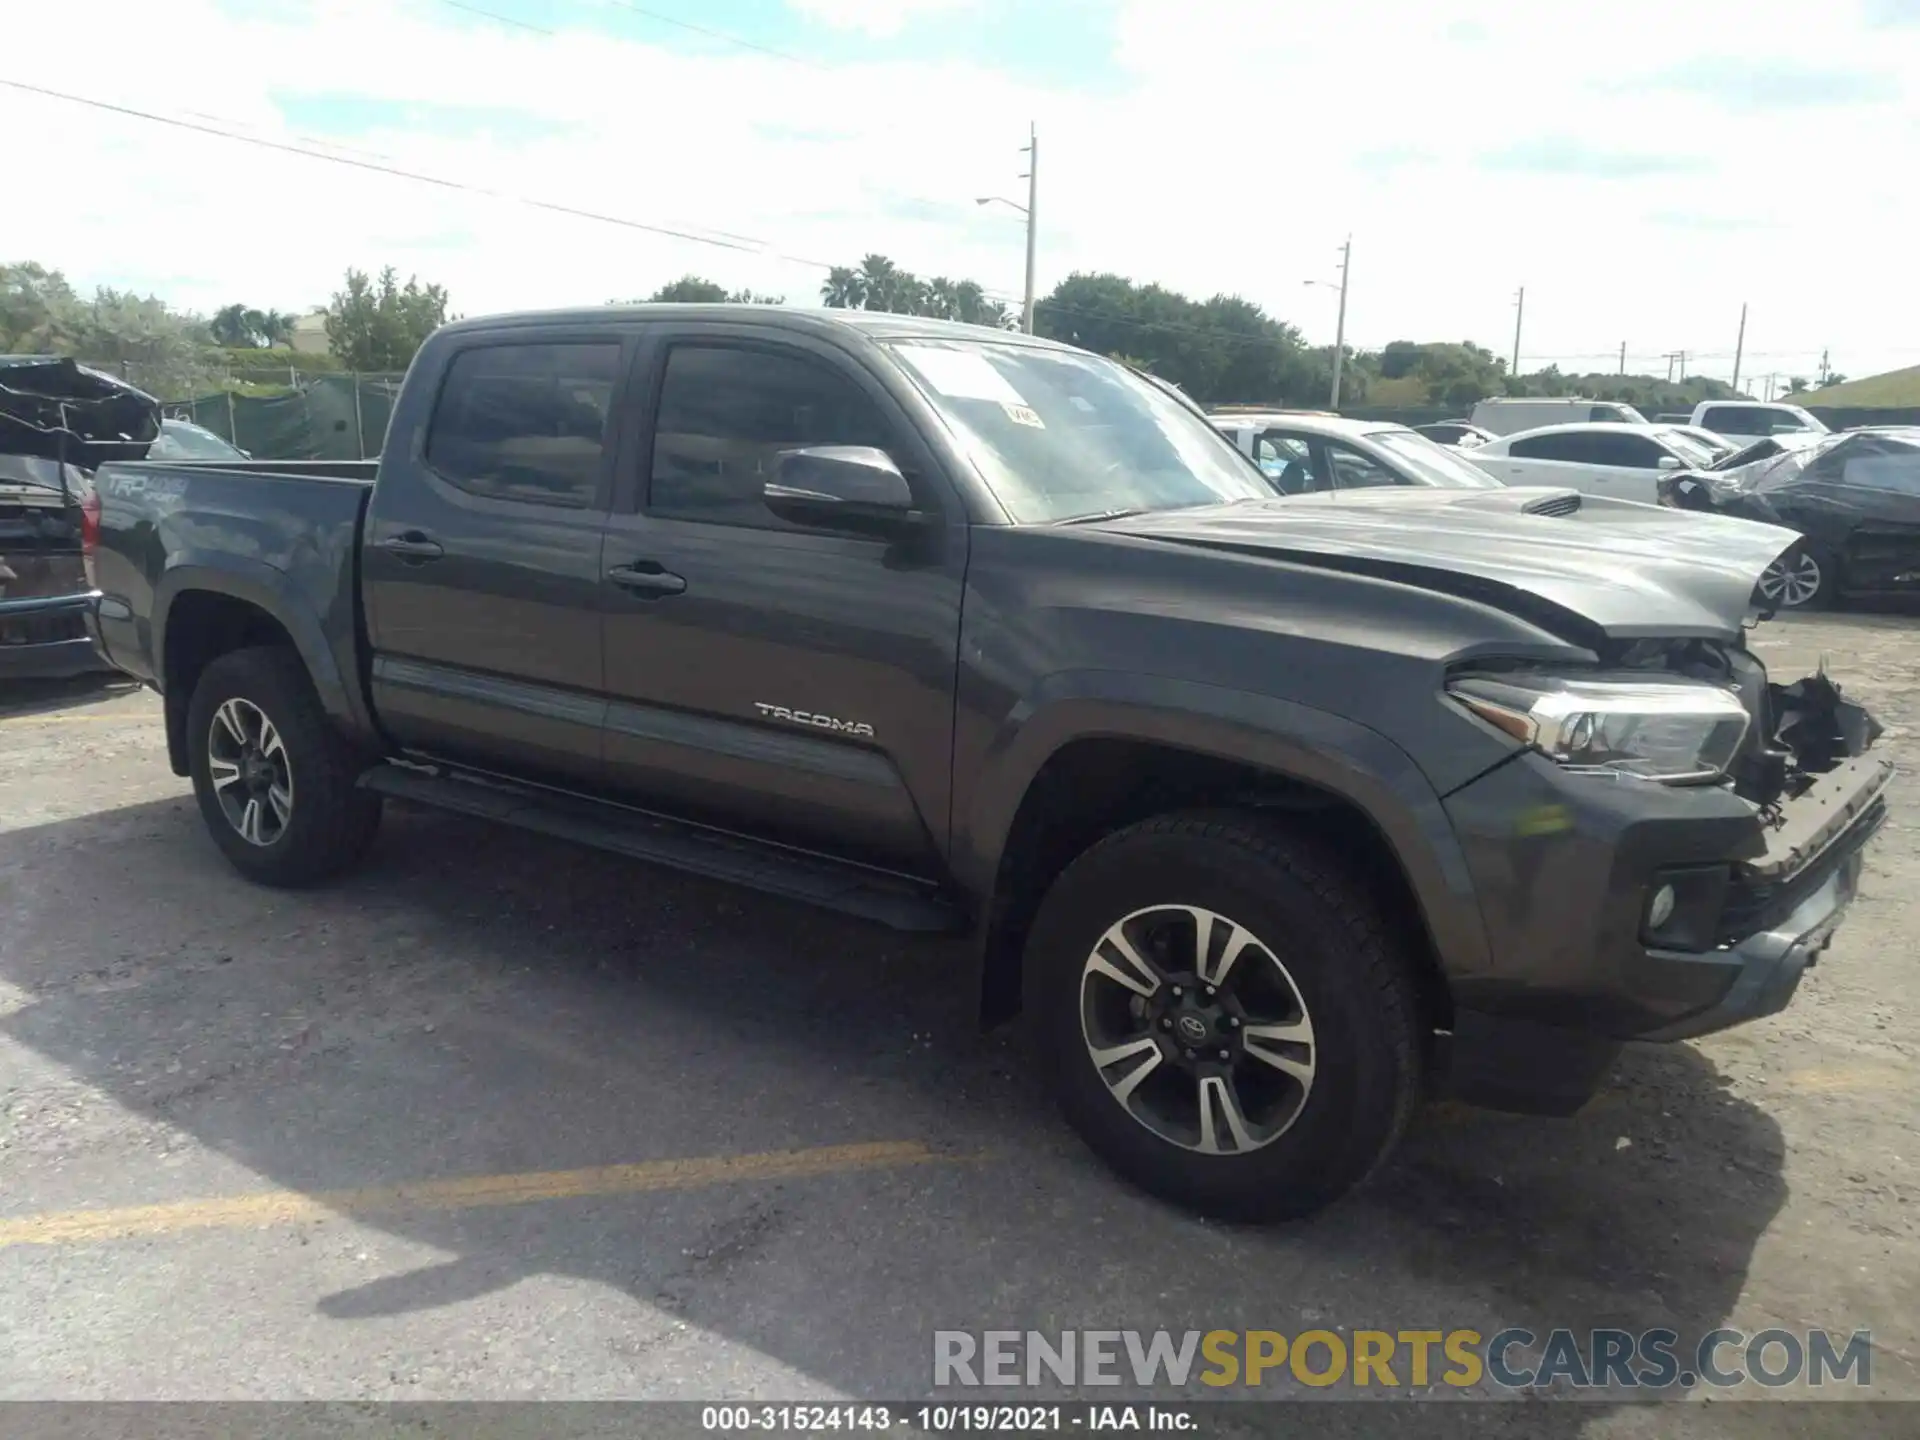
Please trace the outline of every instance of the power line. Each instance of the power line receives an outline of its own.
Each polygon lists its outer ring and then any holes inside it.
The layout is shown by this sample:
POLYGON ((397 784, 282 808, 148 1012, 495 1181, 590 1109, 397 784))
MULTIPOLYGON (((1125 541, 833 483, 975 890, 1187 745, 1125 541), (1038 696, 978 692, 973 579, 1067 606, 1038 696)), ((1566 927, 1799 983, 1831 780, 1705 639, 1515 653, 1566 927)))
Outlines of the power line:
POLYGON ((152 112, 0 77, 0 84, 19 91, 275 151, 380 174, 451 191, 510 201, 537 209, 743 253, 756 254, 824 270, 833 268, 825 262, 773 251, 760 241, 723 232, 698 233, 694 230, 603 213, 575 206, 480 186, 393 165, 246 134, 213 125, 152 112))
MULTIPOLYGON (((681 30, 783 61, 815 69, 827 69, 820 62, 773 48, 745 38, 710 28, 632 3, 628 0, 607 0, 616 7, 681 30)), ((443 4, 455 9, 537 34, 557 36, 560 32, 530 21, 501 14, 463 0, 442 0, 443 4)))

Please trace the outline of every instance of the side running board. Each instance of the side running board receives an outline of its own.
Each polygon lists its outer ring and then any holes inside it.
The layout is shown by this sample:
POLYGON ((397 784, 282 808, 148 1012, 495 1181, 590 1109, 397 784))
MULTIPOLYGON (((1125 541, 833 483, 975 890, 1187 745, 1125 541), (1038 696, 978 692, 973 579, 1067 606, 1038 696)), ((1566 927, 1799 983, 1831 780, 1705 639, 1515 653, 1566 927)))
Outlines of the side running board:
POLYGON ((391 798, 491 820, 871 920, 900 931, 954 934, 966 929, 964 910, 935 888, 898 875, 651 814, 502 781, 381 764, 361 774, 358 785, 391 798))

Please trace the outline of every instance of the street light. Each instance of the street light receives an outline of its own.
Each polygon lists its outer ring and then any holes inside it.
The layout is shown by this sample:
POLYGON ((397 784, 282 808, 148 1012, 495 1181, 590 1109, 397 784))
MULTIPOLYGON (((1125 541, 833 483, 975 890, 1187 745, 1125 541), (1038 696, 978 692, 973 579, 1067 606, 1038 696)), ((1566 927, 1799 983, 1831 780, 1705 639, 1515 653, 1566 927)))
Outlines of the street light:
POLYGON ((1030 124, 1030 144, 1022 149, 1029 155, 1029 170, 1021 177, 1029 180, 1028 204, 1023 205, 999 196, 977 197, 975 203, 982 206, 995 203, 1006 205, 1023 214, 1026 224, 1026 260, 1022 320, 1022 331, 1031 334, 1034 329, 1035 245, 1036 234, 1035 215, 1037 207, 1037 130, 1030 124))
POLYGON ((1347 292, 1351 253, 1350 235, 1341 248, 1340 281, 1337 285, 1326 281, 1306 280, 1302 284, 1338 290, 1340 296, 1333 362, 1330 409, 1337 411, 1339 406, 1344 355, 1344 324, 1347 301, 1347 292))

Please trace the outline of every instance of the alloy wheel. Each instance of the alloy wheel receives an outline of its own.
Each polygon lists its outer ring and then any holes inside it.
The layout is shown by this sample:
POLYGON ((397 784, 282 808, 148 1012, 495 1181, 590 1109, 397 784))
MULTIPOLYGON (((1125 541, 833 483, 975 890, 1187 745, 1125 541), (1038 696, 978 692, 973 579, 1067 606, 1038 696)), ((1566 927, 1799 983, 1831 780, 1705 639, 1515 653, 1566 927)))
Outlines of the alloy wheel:
POLYGON ((1766 569, 1759 580, 1759 589, 1767 600, 1784 608, 1793 608, 1806 605, 1818 595, 1823 581, 1823 574, 1818 560, 1805 550, 1775 559, 1766 569))
POLYGON ((236 696, 223 702, 215 712, 208 734, 208 769, 213 791, 228 822, 241 837, 256 846, 269 847, 282 837, 293 815, 294 785, 289 757, 278 730, 257 704, 236 696))
POLYGON ((1226 916, 1199 907, 1168 904, 1139 909, 1108 928, 1084 961, 1080 986, 1082 1033, 1092 1064, 1111 1095, 1135 1120, 1165 1141, 1200 1153, 1231 1156, 1255 1151, 1278 1139, 1299 1118, 1313 1085, 1318 1051, 1304 997, 1278 954, 1252 931, 1226 916))

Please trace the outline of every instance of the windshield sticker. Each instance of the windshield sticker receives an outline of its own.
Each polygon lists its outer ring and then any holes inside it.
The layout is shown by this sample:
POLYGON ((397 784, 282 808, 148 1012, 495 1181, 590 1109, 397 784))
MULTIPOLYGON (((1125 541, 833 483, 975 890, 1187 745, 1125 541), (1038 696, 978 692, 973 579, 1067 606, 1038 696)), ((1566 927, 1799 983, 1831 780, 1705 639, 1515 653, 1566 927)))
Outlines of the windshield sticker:
POLYGON ((968 351, 921 346, 903 345, 895 351, 945 398, 990 401, 1009 406, 1023 406, 1024 398, 984 356, 968 351))
POLYGON ((1038 429, 1045 429, 1044 423, 1039 415, 1031 408, 1022 404, 1003 403, 1002 408, 1009 420, 1017 424, 1038 429))
POLYGON ((1071 404, 1081 412, 1090 414, 1094 413, 1096 408, 1093 403, 1082 396, 1074 395, 1068 397, 1071 404))

